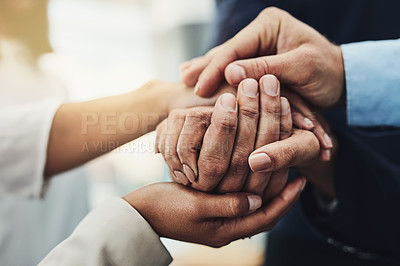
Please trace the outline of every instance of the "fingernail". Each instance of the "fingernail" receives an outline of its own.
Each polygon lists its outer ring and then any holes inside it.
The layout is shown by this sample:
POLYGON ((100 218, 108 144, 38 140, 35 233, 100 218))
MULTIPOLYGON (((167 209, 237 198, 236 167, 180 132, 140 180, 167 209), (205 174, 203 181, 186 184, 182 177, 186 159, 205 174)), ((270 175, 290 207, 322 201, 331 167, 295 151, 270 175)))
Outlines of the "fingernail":
POLYGON ((263 153, 258 153, 260 154, 255 154, 250 156, 249 159, 249 164, 252 171, 256 172, 264 170, 267 170, 271 165, 271 160, 269 156, 267 154, 263 153))
POLYGON ((328 150, 323 149, 325 150, 321 150, 321 160, 326 162, 330 161, 331 157, 331 152, 332 151, 328 150))
POLYGON ((255 195, 249 195, 247 196, 249 205, 249 211, 253 211, 256 210, 261 207, 262 203, 262 201, 260 197, 255 195))
POLYGON ((333 144, 331 139, 325 132, 324 137, 324 141, 326 145, 330 148, 334 147, 333 146, 333 144))
POLYGON ((232 82, 238 84, 244 79, 246 78, 246 74, 244 68, 243 68, 240 66, 235 64, 231 64, 227 66, 226 72, 230 74, 229 75, 232 82))
POLYGON ((302 186, 300 188, 301 193, 303 191, 305 187, 307 182, 306 182, 305 178, 302 182, 302 186))
POLYGON ((267 75, 262 78, 262 85, 264 90, 268 95, 273 96, 277 96, 278 94, 278 83, 276 78, 272 75, 267 75))
POLYGON ((199 86, 197 82, 194 89, 194 92, 196 95, 199 89, 199 86))
POLYGON ((188 166, 184 164, 183 163, 183 168, 184 172, 191 183, 192 183, 196 180, 196 176, 193 170, 188 166))
POLYGON ((314 128, 314 123, 308 118, 304 118, 304 121, 307 127, 314 128))
POLYGON ((236 101, 235 96, 229 93, 226 93, 221 96, 221 104, 224 109, 231 111, 235 111, 236 107, 236 101))
POLYGON ((249 97, 256 97, 258 93, 258 85, 256 81, 251 79, 250 79, 243 81, 242 85, 244 94, 249 97))
POLYGON ((282 115, 286 115, 288 114, 290 110, 290 106, 288 100, 286 98, 282 98, 281 103, 281 113, 282 115))
POLYGON ((179 179, 182 184, 187 185, 188 185, 189 182, 187 177, 182 172, 178 171, 174 171, 175 176, 179 179))

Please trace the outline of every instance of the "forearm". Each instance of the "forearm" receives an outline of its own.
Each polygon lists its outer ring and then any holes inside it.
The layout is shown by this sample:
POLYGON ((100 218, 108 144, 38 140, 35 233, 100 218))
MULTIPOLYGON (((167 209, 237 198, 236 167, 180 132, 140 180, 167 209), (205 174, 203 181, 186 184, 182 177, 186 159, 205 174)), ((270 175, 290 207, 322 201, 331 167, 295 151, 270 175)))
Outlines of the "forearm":
POLYGON ((80 165, 90 160, 114 149, 155 129, 156 125, 165 118, 168 113, 170 100, 178 93, 179 88, 160 86, 160 82, 150 82, 141 88, 130 93, 79 103, 67 103, 62 105, 55 114, 49 138, 45 171, 45 176, 53 175, 80 165))
POLYGON ((195 95, 192 88, 187 88, 184 84, 157 81, 153 81, 148 83, 141 88, 130 93, 79 103, 68 103, 61 106, 55 114, 48 142, 45 176, 50 176, 71 169, 112 150, 149 132, 153 131, 159 122, 166 118, 171 109, 213 105, 219 95, 225 92, 235 92, 235 88, 225 85, 212 97, 205 99, 195 95))

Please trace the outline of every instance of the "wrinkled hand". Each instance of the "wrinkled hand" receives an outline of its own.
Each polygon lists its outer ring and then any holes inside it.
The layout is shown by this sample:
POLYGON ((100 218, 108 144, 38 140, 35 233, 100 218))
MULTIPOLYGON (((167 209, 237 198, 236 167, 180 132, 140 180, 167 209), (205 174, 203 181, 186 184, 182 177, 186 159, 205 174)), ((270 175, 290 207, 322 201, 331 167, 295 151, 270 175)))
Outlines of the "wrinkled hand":
MULTIPOLYGON (((258 83, 251 79, 243 81, 238 92, 238 107, 236 107, 235 97, 230 94, 224 94, 217 102, 213 111, 208 108, 197 108, 186 110, 178 110, 171 113, 168 119, 157 128, 157 147, 164 157, 175 179, 186 185, 190 183, 192 187, 202 191, 231 192, 244 190, 251 192, 261 194, 268 181, 269 177, 262 177, 257 174, 251 174, 247 178, 248 170, 247 159, 251 152, 257 147, 279 140, 280 126, 280 110, 281 100, 279 94, 279 83, 274 76, 266 76, 261 83, 261 90, 258 89, 258 83)), ((291 120, 283 124, 290 126, 287 130, 282 130, 290 134, 291 129, 291 120)), ((285 118, 290 119, 290 114, 287 110, 285 118)))
POLYGON ((287 185, 281 193, 264 207, 258 209, 261 205, 261 197, 247 193, 239 193, 220 195, 207 194, 175 183, 158 183, 145 186, 126 195, 124 199, 138 211, 161 237, 166 237, 178 240, 208 245, 214 247, 220 247, 228 244, 234 240, 251 236, 271 229, 298 199, 305 184, 305 178, 298 178, 287 185))
POLYGON ((280 90, 279 83, 275 77, 270 75, 263 77, 260 81, 260 90, 255 80, 248 79, 239 84, 238 95, 238 109, 232 95, 224 95, 217 101, 214 111, 210 108, 197 108, 174 111, 157 129, 157 148, 163 155, 171 171, 173 180, 203 191, 212 191, 218 193, 245 191, 261 195, 266 194, 266 198, 270 199, 281 191, 287 181, 287 169, 293 161, 299 163, 312 159, 318 155, 319 149, 318 141, 311 132, 304 131, 300 139, 296 134, 293 142, 291 138, 292 124, 289 102, 284 98, 280 98, 279 94, 280 90), (281 167, 277 172, 259 173, 249 172, 247 160, 252 151, 267 144, 280 140, 285 143, 286 138, 293 146, 286 145, 282 152, 286 152, 293 157, 287 160, 288 167, 281 167), (223 107, 227 104, 230 108, 223 107), (265 190, 268 184, 269 189, 265 190))
POLYGON ((296 19, 286 12, 277 8, 268 8, 260 13, 258 17, 229 41, 214 49, 204 56, 184 64, 181 69, 183 82, 189 85, 196 85, 195 89, 200 96, 207 97, 218 88, 218 84, 224 79, 224 75, 229 84, 236 85, 246 78, 253 78, 257 80, 266 74, 273 74, 278 78, 284 87, 295 91, 317 107, 328 108, 337 104, 343 95, 345 85, 343 59, 340 47, 333 44, 312 28, 296 19))

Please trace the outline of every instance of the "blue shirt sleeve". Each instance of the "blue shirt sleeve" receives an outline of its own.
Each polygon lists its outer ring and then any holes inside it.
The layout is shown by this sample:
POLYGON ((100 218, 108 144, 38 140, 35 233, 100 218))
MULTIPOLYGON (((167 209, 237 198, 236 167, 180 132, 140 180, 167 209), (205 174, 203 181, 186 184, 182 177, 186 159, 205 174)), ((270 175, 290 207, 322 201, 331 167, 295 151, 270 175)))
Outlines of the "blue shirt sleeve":
POLYGON ((344 62, 346 82, 347 98, 347 116, 348 124, 354 126, 389 126, 400 127, 400 39, 396 40, 374 41, 346 44, 341 46, 344 62))

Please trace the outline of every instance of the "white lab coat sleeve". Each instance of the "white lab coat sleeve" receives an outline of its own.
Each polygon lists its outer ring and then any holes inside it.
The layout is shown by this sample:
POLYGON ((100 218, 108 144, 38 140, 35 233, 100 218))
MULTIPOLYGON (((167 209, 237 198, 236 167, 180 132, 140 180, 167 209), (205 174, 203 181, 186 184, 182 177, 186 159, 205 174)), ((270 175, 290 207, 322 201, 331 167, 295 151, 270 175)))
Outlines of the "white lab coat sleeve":
POLYGON ((122 198, 111 198, 87 215, 76 228, 69 238, 65 240, 52 250, 38 265, 43 266, 83 265, 87 266, 110 265, 149 266, 168 265, 172 260, 171 256, 161 242, 158 236, 144 218, 122 198))
POLYGON ((30 103, 18 104, 4 107, 0 107, 0 195, 9 194, 20 197, 29 198, 36 198, 41 196, 45 183, 43 178, 43 174, 46 161, 47 149, 48 141, 53 119, 56 112, 62 103, 59 99, 53 98, 49 98, 39 101, 30 103))

